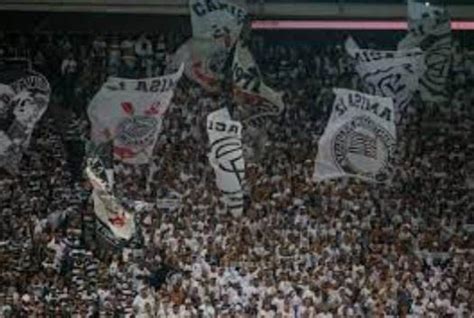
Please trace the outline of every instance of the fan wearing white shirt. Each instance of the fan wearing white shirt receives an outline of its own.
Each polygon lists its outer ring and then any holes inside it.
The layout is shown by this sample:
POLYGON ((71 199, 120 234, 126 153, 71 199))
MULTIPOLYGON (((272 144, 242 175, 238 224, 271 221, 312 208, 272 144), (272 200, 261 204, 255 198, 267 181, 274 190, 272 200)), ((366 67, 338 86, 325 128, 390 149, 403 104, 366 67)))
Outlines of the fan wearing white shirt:
POLYGON ((135 313, 137 317, 152 317, 155 313, 156 308, 155 301, 151 294, 149 292, 147 287, 142 287, 139 293, 135 298, 133 302, 133 308, 135 313))

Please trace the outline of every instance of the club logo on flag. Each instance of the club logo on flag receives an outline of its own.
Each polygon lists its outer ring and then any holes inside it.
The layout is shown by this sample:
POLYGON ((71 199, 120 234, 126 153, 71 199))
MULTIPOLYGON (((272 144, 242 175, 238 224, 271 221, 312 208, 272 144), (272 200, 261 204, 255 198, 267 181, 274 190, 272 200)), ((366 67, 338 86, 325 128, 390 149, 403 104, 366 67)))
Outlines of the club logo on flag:
POLYGON ((365 94, 345 89, 333 89, 336 96, 332 113, 324 133, 319 142, 319 149, 315 167, 314 180, 318 182, 327 179, 346 177, 353 177, 371 181, 383 182, 389 179, 391 164, 396 148, 396 138, 393 99, 365 94))
POLYGON ((356 61, 355 68, 365 86, 365 91, 369 94, 393 98, 395 106, 397 123, 401 123, 407 114, 409 104, 414 94, 418 89, 419 85, 419 81, 425 69, 424 58, 423 53, 418 47, 410 50, 390 51, 382 51, 359 49, 353 40, 348 40, 346 43, 346 49, 349 55, 356 61))
POLYGON ((153 141, 153 136, 157 131, 158 123, 156 119, 144 116, 134 116, 134 117, 123 120, 119 125, 117 129, 117 135, 116 137, 121 143, 130 145, 141 146, 146 146, 150 145, 153 141))
POLYGON ((409 31, 405 38, 398 44, 398 50, 404 50, 419 47, 424 51, 424 61, 426 66, 426 70, 420 80, 420 93, 423 100, 434 102, 445 102, 448 98, 448 92, 445 88, 452 60, 452 44, 451 24, 449 14, 444 8, 434 5, 427 6, 423 3, 417 2, 413 0, 408 0, 408 13, 409 31))
POLYGON ((153 151, 154 146, 161 131, 163 118, 174 95, 175 88, 182 74, 184 66, 181 66, 178 72, 161 77, 134 80, 121 78, 109 78, 90 103, 88 111, 92 126, 91 133, 91 139, 97 144, 105 143, 113 140, 114 154, 117 159, 129 164, 147 164, 153 151))
POLYGON ((48 80, 42 75, 32 71, 13 69, 3 69, 0 76, 0 167, 11 173, 17 173, 24 150, 29 146, 31 137, 38 122, 46 111, 48 106, 51 89, 48 80))
POLYGON ((333 139, 333 158, 340 168, 350 174, 358 175, 366 177, 375 176, 375 179, 383 179, 387 174, 387 170, 390 161, 393 157, 395 140, 388 131, 381 127, 369 117, 361 116, 353 119, 341 127, 335 135, 333 139))
POLYGON ((223 200, 229 210, 233 215, 238 216, 242 214, 243 210, 243 186, 245 174, 245 163, 243 154, 241 134, 242 130, 242 125, 238 122, 231 120, 228 110, 224 108, 208 115, 207 122, 207 128, 210 144, 209 160, 215 172, 216 178, 216 184, 223 195, 223 200))

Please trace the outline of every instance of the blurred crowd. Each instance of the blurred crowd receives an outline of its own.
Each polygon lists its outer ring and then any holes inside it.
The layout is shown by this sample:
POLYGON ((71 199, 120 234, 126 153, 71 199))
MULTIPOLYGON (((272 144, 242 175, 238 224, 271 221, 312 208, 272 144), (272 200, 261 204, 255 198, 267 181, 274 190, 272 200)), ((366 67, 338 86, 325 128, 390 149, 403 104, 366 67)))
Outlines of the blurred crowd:
POLYGON ((454 60, 449 82, 450 103, 438 105, 423 103, 416 95, 412 103, 416 112, 399 136, 397 156, 391 184, 370 184, 351 179, 315 184, 311 181, 319 140, 331 111, 333 87, 360 88, 360 82, 344 52, 342 42, 319 47, 315 44, 274 43, 263 36, 254 37, 252 48, 268 85, 284 91, 286 108, 283 115, 270 124, 261 140, 247 149, 246 209, 241 219, 228 214, 220 202, 213 171, 207 159, 206 115, 222 105, 222 97, 209 95, 192 83, 183 79, 167 114, 152 163, 147 167, 115 166, 117 193, 130 199, 151 202, 163 198, 179 198, 179 205, 171 209, 155 207, 136 214, 141 230, 138 248, 111 248, 93 233, 94 219, 89 197, 90 188, 80 171, 84 166, 80 148, 89 133, 85 110, 88 102, 108 75, 136 78, 163 74, 175 49, 185 38, 182 34, 129 36, 15 35, 2 34, 0 55, 32 58, 34 68, 46 74, 55 87, 50 110, 38 126, 17 176, 0 173, 0 317, 260 317, 264 318, 351 317, 472 317, 474 312, 474 194, 470 178, 474 179, 474 93, 469 89, 474 79, 474 64, 471 55, 457 43, 453 47, 454 60))

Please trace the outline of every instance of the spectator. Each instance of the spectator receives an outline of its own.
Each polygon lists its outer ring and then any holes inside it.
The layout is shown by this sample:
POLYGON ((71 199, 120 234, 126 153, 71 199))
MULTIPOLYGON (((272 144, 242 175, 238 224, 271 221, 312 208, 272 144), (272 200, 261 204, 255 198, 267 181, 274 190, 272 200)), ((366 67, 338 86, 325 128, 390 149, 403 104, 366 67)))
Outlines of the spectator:
MULTIPOLYGON (((446 316, 467 317, 474 312, 472 284, 473 269, 473 199, 467 178, 473 156, 472 99, 466 87, 472 58, 461 49, 447 89, 453 93, 448 110, 426 109, 420 100, 414 100, 417 111, 399 139, 396 172, 390 186, 368 184, 353 180, 315 185, 310 182, 317 145, 330 112, 332 85, 357 88, 360 82, 338 47, 297 47, 276 41, 271 45, 261 45, 256 55, 269 86, 281 86, 285 94, 286 110, 279 121, 270 126, 260 156, 247 165, 248 194, 252 198, 243 216, 236 220, 222 208, 206 154, 205 117, 223 101, 208 96, 197 86, 179 87, 163 123, 164 131, 156 147, 152 174, 145 167, 115 166, 116 189, 125 197, 150 202, 168 195, 179 198, 180 205, 171 212, 157 207, 137 215, 145 244, 131 243, 132 251, 120 249, 95 219, 87 185, 77 170, 84 168, 83 151, 74 152, 71 141, 79 142, 88 135, 88 122, 78 114, 58 115, 66 124, 58 125, 53 111, 39 123, 17 177, 0 172, 0 316, 99 316, 118 315, 144 317, 242 317, 285 317, 446 316)), ((72 94, 68 103, 80 103, 83 110, 106 76, 118 70, 120 76, 137 77, 148 73, 148 63, 142 64, 143 59, 149 59, 156 65, 163 65, 163 52, 169 52, 174 46, 164 40, 181 36, 160 34, 153 52, 151 38, 143 36, 134 41, 129 36, 98 37, 91 43, 78 37, 52 34, 44 44, 44 65, 53 65, 72 94), (59 70, 54 62, 64 49, 75 53, 80 46, 91 47, 90 63, 70 53, 59 70), (81 99, 74 97, 75 90, 80 91, 81 99)), ((67 103, 52 96, 53 103, 67 103)))

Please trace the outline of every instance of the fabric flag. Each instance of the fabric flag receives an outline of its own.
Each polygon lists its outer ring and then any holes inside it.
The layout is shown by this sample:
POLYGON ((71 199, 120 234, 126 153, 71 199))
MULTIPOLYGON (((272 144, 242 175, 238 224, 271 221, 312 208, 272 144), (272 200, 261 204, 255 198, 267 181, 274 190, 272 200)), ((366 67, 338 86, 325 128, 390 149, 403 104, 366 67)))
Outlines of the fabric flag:
POLYGON ((409 104, 414 94, 418 89, 418 83, 425 69, 423 52, 419 49, 406 50, 400 51, 383 51, 364 49, 355 49, 352 44, 346 43, 346 49, 348 53, 355 61, 355 67, 365 86, 365 91, 369 94, 393 98, 396 114, 396 122, 399 124, 407 113, 409 104))
POLYGON ((399 50, 409 49, 419 47, 425 52, 425 60, 426 70, 423 77, 420 80, 420 93, 423 100, 433 102, 443 102, 447 100, 447 96, 446 83, 452 59, 452 54, 451 47, 452 43, 451 24, 449 15, 444 9, 434 5, 427 6, 425 3, 418 3, 413 0, 408 0, 408 11, 409 33, 398 45, 399 50))
POLYGON ((244 199, 243 190, 243 185, 245 181, 245 164, 243 154, 241 135, 242 131, 242 125, 238 122, 232 120, 227 109, 223 108, 208 115, 207 120, 207 129, 209 138, 210 146, 209 160, 215 172, 216 178, 216 185, 223 195, 223 200, 231 214, 237 217, 243 214, 243 203, 244 199))
POLYGON ((396 148, 396 132, 393 102, 391 98, 370 95, 346 89, 334 89, 335 99, 331 116, 324 133, 319 142, 319 150, 315 165, 314 181, 319 182, 324 180, 345 177, 353 177, 369 181, 384 182, 389 178, 390 164, 396 148))
POLYGON ((106 178, 108 173, 98 158, 89 158, 86 170, 86 173, 93 188, 92 196, 94 204, 94 210, 97 218, 105 227, 109 229, 116 238, 124 240, 131 240, 136 231, 136 227, 133 213, 131 213, 125 209, 117 198, 113 195, 112 186, 106 178))
POLYGON ((216 92, 220 90, 220 83, 224 74, 224 67, 231 51, 238 39, 244 25, 248 18, 248 13, 242 8, 226 0, 190 0, 189 3, 191 15, 191 21, 193 32, 193 38, 184 44, 177 52, 175 59, 187 61, 191 65, 187 67, 186 75, 207 90, 211 92, 216 92))
POLYGON ((46 111, 48 106, 51 90, 48 80, 42 75, 36 72, 22 69, 8 67, 0 69, 0 167, 12 173, 16 173, 24 151, 28 148, 32 134, 36 125, 46 111))
POLYGON ((223 75, 223 68, 227 58, 228 52, 227 50, 215 50, 214 45, 211 41, 205 40, 200 40, 191 38, 184 43, 174 54, 171 64, 173 69, 176 69, 178 65, 185 64, 184 73, 186 77, 197 83, 205 89, 206 91, 214 93, 220 91, 221 87, 220 82, 223 75))
POLYGON ((244 126, 261 127, 269 116, 278 116, 284 109, 284 104, 282 98, 283 94, 275 91, 264 83, 261 73, 251 53, 248 48, 244 46, 239 42, 235 51, 232 67, 232 71, 234 87, 234 95, 237 101, 245 105, 242 110, 243 114, 242 116, 244 126))
POLYGON ((352 50, 358 50, 360 49, 357 43, 353 38, 354 37, 349 36, 346 41, 345 43, 345 47, 347 51, 352 50))
POLYGON ((91 138, 95 144, 103 143, 113 140, 113 156, 124 163, 137 165, 148 163, 154 147, 161 130, 163 117, 167 110, 173 96, 175 88, 183 72, 183 65, 177 73, 160 77, 134 80, 121 78, 109 78, 92 100, 87 111, 92 124, 91 138))
POLYGON ((174 71, 178 70, 181 65, 184 65, 184 73, 186 77, 197 82, 199 80, 194 77, 193 72, 193 57, 192 52, 193 44, 193 40, 194 39, 190 38, 181 45, 172 56, 171 62, 168 66, 167 70, 174 71))
POLYGON ((134 215, 123 208, 123 207, 117 198, 113 195, 112 195, 105 182, 96 176, 94 174, 91 169, 87 168, 86 172, 93 187, 92 197, 94 201, 94 210, 97 217, 118 239, 130 240, 135 233, 135 222, 134 215))

